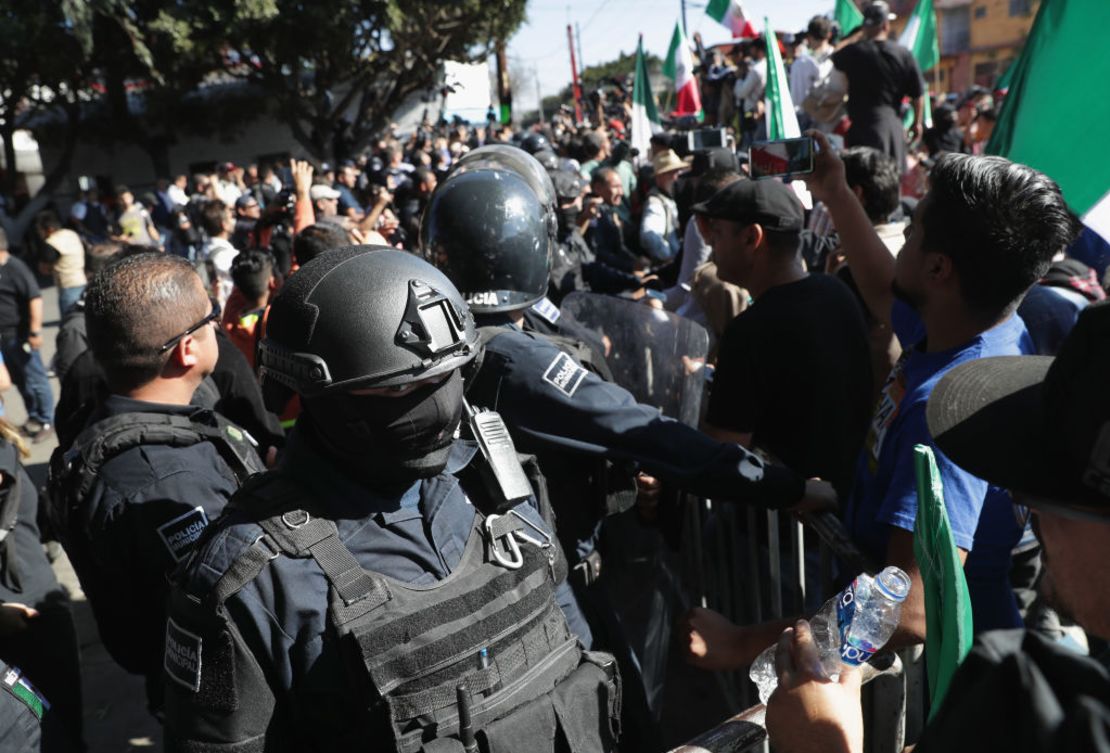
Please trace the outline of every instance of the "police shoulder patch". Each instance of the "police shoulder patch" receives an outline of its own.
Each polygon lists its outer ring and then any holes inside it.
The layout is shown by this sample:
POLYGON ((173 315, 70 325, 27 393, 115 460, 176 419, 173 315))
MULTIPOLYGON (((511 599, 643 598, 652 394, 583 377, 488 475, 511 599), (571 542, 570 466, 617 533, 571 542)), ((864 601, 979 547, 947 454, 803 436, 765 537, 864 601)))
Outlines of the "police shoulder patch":
POLYGON ((546 296, 532 305, 531 308, 534 312, 553 325, 557 323, 561 315, 559 308, 551 301, 546 296))
POLYGON ((193 692, 198 692, 200 688, 203 638, 179 626, 172 617, 167 620, 167 625, 164 658, 164 668, 169 678, 193 692))
POLYGON ((181 561, 190 551, 203 532, 208 523, 207 517, 202 507, 198 506, 193 509, 168 521, 157 528, 158 534, 176 562, 181 561))
POLYGON ((559 353, 544 371, 543 379, 568 397, 572 397, 586 375, 586 369, 579 365, 567 353, 559 353))

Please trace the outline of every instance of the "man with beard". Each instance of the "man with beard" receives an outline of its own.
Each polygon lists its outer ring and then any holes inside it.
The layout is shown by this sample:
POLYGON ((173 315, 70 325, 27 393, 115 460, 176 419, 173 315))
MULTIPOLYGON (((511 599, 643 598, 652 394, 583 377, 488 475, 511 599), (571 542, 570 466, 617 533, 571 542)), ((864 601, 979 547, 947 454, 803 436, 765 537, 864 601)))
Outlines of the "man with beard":
POLYGON ((299 393, 304 408, 279 466, 244 488, 177 578, 166 635, 167 741, 169 750, 301 751, 378 750, 473 750, 477 733, 495 750, 553 751, 556 738, 576 740, 573 751, 610 751, 610 720, 618 706, 611 656, 582 652, 592 640, 566 582, 567 566, 509 443, 498 467, 524 483, 487 484, 486 449, 473 440, 496 414, 471 415, 464 401, 462 369, 479 353, 479 335, 461 295, 442 274, 417 257, 380 246, 336 249, 301 267, 274 300, 258 359, 263 380, 275 379, 299 393))
MULTIPOLYGON (((811 132, 821 149, 807 183, 814 197, 827 205, 862 297, 875 320, 894 331, 904 351, 883 387, 856 470, 853 490, 843 509, 844 522, 855 543, 873 562, 899 566, 914 582, 890 644, 894 647, 923 642, 925 635, 924 599, 919 567, 912 546, 918 496, 911 449, 919 443, 936 448, 926 426, 925 405, 936 383, 946 372, 962 363, 984 357, 1034 353, 1033 344, 1015 310, 1023 295, 1047 270, 1052 256, 1070 244, 1079 225, 1052 179, 1032 169, 1001 158, 948 154, 932 170, 930 191, 918 205, 899 256, 893 257, 876 233, 861 202, 846 182, 844 165, 821 133, 811 132)), ((1014 519, 1008 493, 956 465, 940 449, 936 452, 952 534, 965 565, 976 631, 1022 625, 1009 579, 1010 553, 1023 532, 1014 519)), ((794 621, 739 628, 714 613, 698 609, 690 620, 690 649, 694 662, 708 668, 744 666, 794 621)))
MULTIPOLYGON (((927 403, 928 426, 937 446, 962 467, 1012 492, 1018 515, 1032 514, 1033 527, 1045 550, 1045 571, 1039 587, 1047 601, 1097 638, 1110 640, 1110 590, 1104 556, 1110 544, 1110 399, 1104 385, 1110 382, 1110 305, 1101 302, 1086 309, 1057 357, 1000 357, 980 359, 954 367, 938 382, 927 403)), ((1105 655, 1085 657, 1032 631, 1002 630, 982 634, 954 677, 941 706, 936 710, 915 749, 916 753, 959 750, 1017 753, 1109 750, 1110 733, 1110 676, 1105 655)), ((774 748, 783 753, 856 753, 864 749, 858 671, 846 671, 836 684, 809 669, 819 665, 808 624, 802 622, 780 639, 776 661, 781 680, 767 707, 767 725, 774 748)))

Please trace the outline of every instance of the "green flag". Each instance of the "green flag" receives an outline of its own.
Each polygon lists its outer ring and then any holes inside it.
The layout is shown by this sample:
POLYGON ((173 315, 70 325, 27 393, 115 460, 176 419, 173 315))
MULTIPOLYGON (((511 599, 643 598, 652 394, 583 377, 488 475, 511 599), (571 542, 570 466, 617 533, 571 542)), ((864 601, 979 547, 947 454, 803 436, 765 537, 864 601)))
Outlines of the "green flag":
POLYGON ((939 709, 955 672, 970 650, 973 642, 973 628, 971 606, 967 583, 944 504, 942 483, 931 447, 919 444, 913 449, 918 498, 913 540, 914 552, 922 576, 926 615, 926 646, 925 657, 931 695, 931 716, 939 709))
POLYGON ((1100 52, 1082 56, 1079 51, 1090 46, 1093 33, 1110 27, 1110 3, 1105 0, 1043 0, 1020 58, 1013 64, 1009 90, 986 149, 987 153, 1000 155, 1043 171, 1059 184, 1072 210, 1084 217, 1084 221, 1110 238, 1110 153, 1103 141, 1102 130, 1110 120, 1110 99, 1103 88, 1110 79, 1110 55, 1100 52))
POLYGON ((769 19, 765 18, 765 35, 767 54, 767 79, 765 87, 765 111, 767 135, 768 140, 796 138, 801 135, 796 113, 790 94, 789 85, 777 40, 769 19))
MULTIPOLYGON (((922 73, 935 67, 939 62, 939 48, 936 29, 936 16, 933 5, 933 0, 918 0, 899 39, 900 44, 911 51, 922 73)), ((925 87, 923 106, 923 126, 928 127, 932 126, 931 107, 931 98, 926 84, 925 87)), ((913 111, 906 113, 904 125, 908 128, 913 123, 913 111)))
POLYGON ((833 19, 839 24, 842 36, 846 36, 850 32, 863 23, 863 16, 853 0, 836 0, 833 19))
POLYGON ((939 62, 940 57, 936 26, 936 16, 932 0, 918 0, 899 39, 899 43, 910 50, 923 73, 935 67, 939 62))

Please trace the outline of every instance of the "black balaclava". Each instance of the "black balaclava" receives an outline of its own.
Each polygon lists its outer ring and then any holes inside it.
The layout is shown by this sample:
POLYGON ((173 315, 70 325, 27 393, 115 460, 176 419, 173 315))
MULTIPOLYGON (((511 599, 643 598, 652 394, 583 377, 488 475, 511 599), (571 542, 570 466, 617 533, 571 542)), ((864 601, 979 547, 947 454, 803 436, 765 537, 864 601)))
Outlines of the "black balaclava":
POLYGON ((381 483, 391 487, 438 475, 445 468, 454 436, 460 424, 463 410, 463 383, 461 372, 457 370, 441 382, 422 386, 401 397, 370 396, 339 392, 304 399, 305 412, 317 437, 325 450, 353 476, 370 483, 381 483))

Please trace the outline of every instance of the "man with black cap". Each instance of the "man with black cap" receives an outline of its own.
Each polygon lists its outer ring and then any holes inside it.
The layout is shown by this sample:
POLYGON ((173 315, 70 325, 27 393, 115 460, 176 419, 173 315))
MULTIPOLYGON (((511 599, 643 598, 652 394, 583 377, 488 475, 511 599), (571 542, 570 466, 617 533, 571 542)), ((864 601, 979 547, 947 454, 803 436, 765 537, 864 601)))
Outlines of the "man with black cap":
POLYGON ((911 98, 914 116, 910 131, 913 142, 921 138, 923 125, 923 93, 922 74, 911 51, 889 39, 890 21, 895 18, 885 0, 876 0, 863 8, 862 40, 834 52, 832 59, 835 68, 847 77, 848 87, 847 111, 852 124, 844 142, 849 146, 871 146, 884 151, 895 159, 900 171, 905 171, 906 135, 898 110, 904 97, 911 98))
POLYGON ((843 498, 850 489, 854 462, 863 438, 870 409, 871 383, 866 332, 862 311, 850 290, 837 277, 807 274, 799 252, 804 210, 790 187, 778 180, 738 180, 692 208, 714 253, 720 279, 748 288, 755 302, 729 325, 723 337, 706 422, 715 438, 762 448, 801 474, 830 480, 843 498))
MULTIPOLYGON (((881 389, 842 516, 854 543, 873 561, 899 566, 915 582, 890 642, 897 647, 924 641, 926 629, 920 570, 914 551, 913 532, 917 509, 917 488, 910 450, 917 444, 932 444, 925 422, 925 404, 938 379, 965 360, 1033 352, 1033 344, 1015 310, 1024 293, 1047 271, 1052 255, 1072 242, 1078 225, 1055 182, 1033 169, 1001 158, 948 154, 932 170, 930 191, 918 205, 902 251, 894 258, 875 232, 862 205, 845 180, 845 168, 822 134, 811 131, 819 146, 814 172, 806 177, 813 198, 827 204, 861 295, 872 316, 895 334, 904 352, 881 389)), ((1011 552, 1023 533, 1009 513, 1010 500, 1005 491, 960 468, 938 451, 937 456, 948 516, 960 559, 964 561, 976 631, 1018 626, 1021 622, 1009 577, 1011 552)), ((746 664, 787 625, 738 628, 702 613, 694 623, 690 646, 696 662, 709 668, 746 664), (724 660, 714 656, 723 644, 724 660)))
MULTIPOLYGON (((1110 572, 1105 565, 1110 539, 1110 372, 1110 305, 1101 302, 1086 309, 1056 358, 1033 356, 983 358, 958 365, 940 379, 927 403, 927 421, 935 443, 946 456, 969 471, 1011 491, 1016 515, 1029 516, 1045 551, 1045 569, 1039 590, 1056 608, 1071 615, 1091 636, 1110 640, 1110 572)), ((994 751, 1105 751, 1110 749, 1110 677, 1105 656, 1085 657, 1033 631, 1001 630, 980 634, 915 748, 916 753, 957 750, 994 751)), ((767 724, 775 749, 784 753, 861 751, 863 739, 857 674, 853 669, 837 684, 815 676, 811 669, 815 648, 807 625, 801 625, 778 643, 780 684, 768 703, 767 724)))

